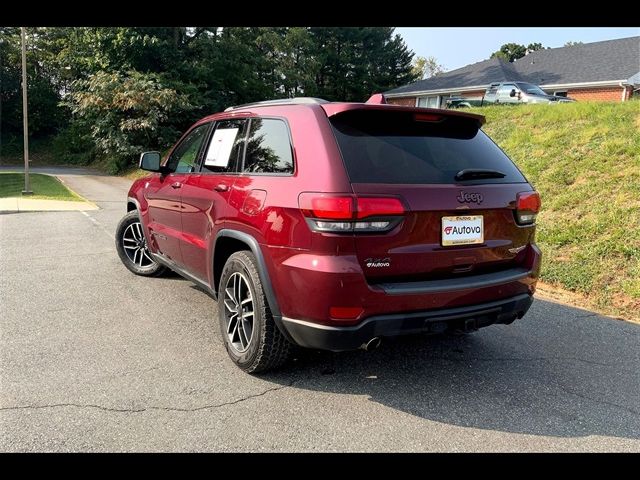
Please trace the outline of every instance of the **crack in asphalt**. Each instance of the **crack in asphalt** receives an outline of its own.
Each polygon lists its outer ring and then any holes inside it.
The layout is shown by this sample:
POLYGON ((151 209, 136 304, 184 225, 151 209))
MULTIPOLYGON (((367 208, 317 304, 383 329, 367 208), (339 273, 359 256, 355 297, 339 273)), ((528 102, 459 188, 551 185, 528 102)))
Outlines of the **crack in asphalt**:
POLYGON ((266 395, 266 394, 288 388, 294 385, 295 381, 292 381, 287 384, 267 389, 259 393, 245 396, 232 401, 192 408, 166 407, 152 406, 141 408, 118 408, 110 407, 94 404, 86 404, 64 403, 41 405, 30 405, 7 407, 0 407, 0 411, 25 410, 32 410, 54 408, 74 407, 77 408, 91 408, 113 413, 140 413, 153 410, 159 411, 180 412, 193 412, 210 409, 214 409, 237 404, 252 399, 266 395))

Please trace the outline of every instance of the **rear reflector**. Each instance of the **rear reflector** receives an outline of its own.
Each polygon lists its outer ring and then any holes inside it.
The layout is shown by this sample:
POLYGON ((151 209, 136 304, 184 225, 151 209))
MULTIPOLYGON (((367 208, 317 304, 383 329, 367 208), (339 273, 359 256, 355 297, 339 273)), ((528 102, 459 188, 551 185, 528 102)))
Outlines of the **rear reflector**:
POLYGON ((361 307, 330 307, 329 313, 331 318, 338 319, 356 319, 363 313, 364 309, 361 307))
POLYGON ((316 193, 306 192, 299 195, 299 206, 308 223, 312 230, 316 231, 340 233, 349 232, 382 232, 390 230, 400 223, 405 212, 405 207, 398 197, 377 197, 316 193))
POLYGON ((515 212, 517 223, 524 225, 528 225, 534 223, 541 206, 541 202, 539 194, 536 192, 522 192, 517 194, 516 208, 515 212))

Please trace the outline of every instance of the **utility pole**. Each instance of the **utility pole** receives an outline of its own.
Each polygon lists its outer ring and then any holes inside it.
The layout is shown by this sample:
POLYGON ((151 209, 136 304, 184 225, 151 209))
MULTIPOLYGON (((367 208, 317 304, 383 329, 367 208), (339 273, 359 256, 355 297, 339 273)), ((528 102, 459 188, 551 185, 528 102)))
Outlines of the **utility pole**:
POLYGON ((25 172, 24 176, 25 180, 24 189, 22 192, 23 195, 29 195, 33 193, 30 188, 29 173, 29 161, 28 138, 28 119, 27 96, 27 80, 26 57, 25 27, 21 27, 22 59, 22 80, 23 102, 23 131, 24 153, 24 166, 25 172))

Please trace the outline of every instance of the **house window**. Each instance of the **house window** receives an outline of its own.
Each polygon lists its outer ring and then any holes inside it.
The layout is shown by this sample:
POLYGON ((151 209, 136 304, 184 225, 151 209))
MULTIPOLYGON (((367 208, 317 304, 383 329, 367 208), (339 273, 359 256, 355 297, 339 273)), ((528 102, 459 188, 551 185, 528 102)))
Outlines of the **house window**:
POLYGON ((429 96, 427 97, 422 97, 418 98, 418 102, 417 106, 419 107, 436 108, 440 108, 440 96, 429 96))
POLYGON ((554 91, 553 94, 554 95, 556 96, 567 97, 568 92, 565 90, 561 90, 563 91, 554 91))

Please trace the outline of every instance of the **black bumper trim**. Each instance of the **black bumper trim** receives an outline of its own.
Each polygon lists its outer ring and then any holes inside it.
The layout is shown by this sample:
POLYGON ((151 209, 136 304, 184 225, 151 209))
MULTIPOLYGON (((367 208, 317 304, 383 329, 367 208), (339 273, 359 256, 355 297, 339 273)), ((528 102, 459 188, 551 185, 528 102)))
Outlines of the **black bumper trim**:
POLYGON ((329 326, 283 317, 282 322, 292 339, 300 346, 325 350, 340 351, 357 349, 374 337, 393 336, 423 332, 430 333, 439 333, 449 330, 473 330, 498 323, 510 323, 517 318, 521 318, 529 309, 533 301, 533 297, 527 293, 503 300, 476 305, 411 313, 384 315, 371 317, 354 326, 329 326))
POLYGON ((464 277, 447 279, 415 282, 391 283, 386 283, 376 284, 380 287, 388 294, 404 294, 433 293, 491 286, 512 282, 533 275, 530 270, 523 268, 513 268, 502 271, 468 276, 464 277))

